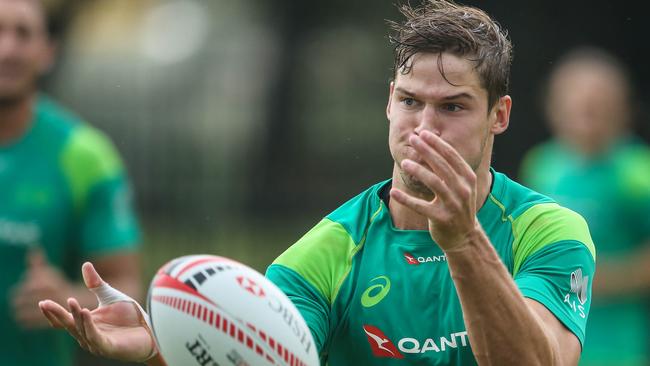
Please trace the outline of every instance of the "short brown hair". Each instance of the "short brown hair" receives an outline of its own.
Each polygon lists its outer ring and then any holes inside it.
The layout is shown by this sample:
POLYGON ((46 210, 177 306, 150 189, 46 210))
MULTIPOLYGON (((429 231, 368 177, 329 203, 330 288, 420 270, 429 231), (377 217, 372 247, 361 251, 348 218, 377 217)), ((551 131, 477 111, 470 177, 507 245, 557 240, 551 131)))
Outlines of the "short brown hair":
MULTIPOLYGON (((413 56, 419 53, 439 53, 448 52, 460 57, 465 57, 474 62, 482 87, 488 91, 488 111, 497 100, 508 92, 512 54, 512 45, 505 30, 485 12, 477 8, 459 5, 451 1, 443 0, 428 0, 418 7, 413 7, 409 4, 399 5, 399 10, 407 18, 402 22, 388 22, 393 32, 389 37, 391 43, 395 45, 394 54, 394 76, 397 72, 408 74, 411 70, 413 56)), ((440 62, 439 64, 440 72, 445 75, 440 62)))

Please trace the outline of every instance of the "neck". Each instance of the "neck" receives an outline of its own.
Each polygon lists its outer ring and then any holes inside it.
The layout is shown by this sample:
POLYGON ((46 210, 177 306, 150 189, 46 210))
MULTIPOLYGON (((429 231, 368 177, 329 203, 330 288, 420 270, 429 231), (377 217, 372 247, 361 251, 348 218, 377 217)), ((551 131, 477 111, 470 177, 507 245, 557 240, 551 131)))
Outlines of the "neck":
MULTIPOLYGON (((394 200, 389 200, 389 209, 394 226, 399 229, 406 230, 429 230, 429 223, 427 217, 423 216, 394 200)), ((491 151, 491 147, 488 154, 486 154, 475 172, 477 176, 477 188, 476 211, 480 210, 489 195, 493 177, 490 171, 491 151)), ((393 187, 397 188, 413 196, 430 201, 434 197, 428 197, 420 193, 410 190, 404 183, 398 168, 395 163, 392 177, 393 187)))
POLYGON ((15 140, 22 136, 28 128, 32 118, 32 107, 35 96, 30 96, 18 100, 6 103, 0 102, 0 144, 5 144, 15 140))

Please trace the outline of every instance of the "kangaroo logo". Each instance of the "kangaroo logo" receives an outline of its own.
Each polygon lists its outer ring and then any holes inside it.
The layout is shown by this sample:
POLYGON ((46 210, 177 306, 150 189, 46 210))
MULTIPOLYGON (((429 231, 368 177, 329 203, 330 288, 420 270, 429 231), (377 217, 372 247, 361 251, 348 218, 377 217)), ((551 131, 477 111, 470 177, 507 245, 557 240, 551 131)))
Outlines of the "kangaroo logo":
POLYGON ((395 346, 381 330, 374 326, 368 325, 364 325, 363 329, 366 334, 374 355, 377 357, 382 357, 402 359, 403 355, 399 352, 395 346))

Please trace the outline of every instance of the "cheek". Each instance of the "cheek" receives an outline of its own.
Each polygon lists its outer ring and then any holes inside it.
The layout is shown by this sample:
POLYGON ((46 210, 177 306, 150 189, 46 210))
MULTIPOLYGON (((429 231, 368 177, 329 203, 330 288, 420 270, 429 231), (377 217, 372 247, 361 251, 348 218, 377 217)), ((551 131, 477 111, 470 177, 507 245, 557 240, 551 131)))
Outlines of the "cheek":
POLYGON ((409 128, 407 124, 403 123, 403 121, 398 121, 394 120, 390 122, 389 129, 388 137, 389 149, 394 159, 400 161, 404 156, 406 149, 407 151, 408 140, 413 131, 413 128, 409 128))
POLYGON ((449 144, 453 146, 466 160, 481 153, 485 140, 489 133, 489 126, 481 124, 469 127, 471 126, 459 126, 459 128, 446 131, 448 132, 447 136, 443 136, 449 144))

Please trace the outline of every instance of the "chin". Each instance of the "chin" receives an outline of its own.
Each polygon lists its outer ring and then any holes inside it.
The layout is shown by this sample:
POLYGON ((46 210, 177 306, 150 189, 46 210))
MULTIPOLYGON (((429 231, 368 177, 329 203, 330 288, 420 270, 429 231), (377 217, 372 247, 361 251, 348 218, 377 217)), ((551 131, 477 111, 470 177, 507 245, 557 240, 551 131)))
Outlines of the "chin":
POLYGON ((416 194, 426 196, 430 196, 434 193, 423 183, 414 177, 403 172, 400 172, 401 177, 407 189, 416 194))

